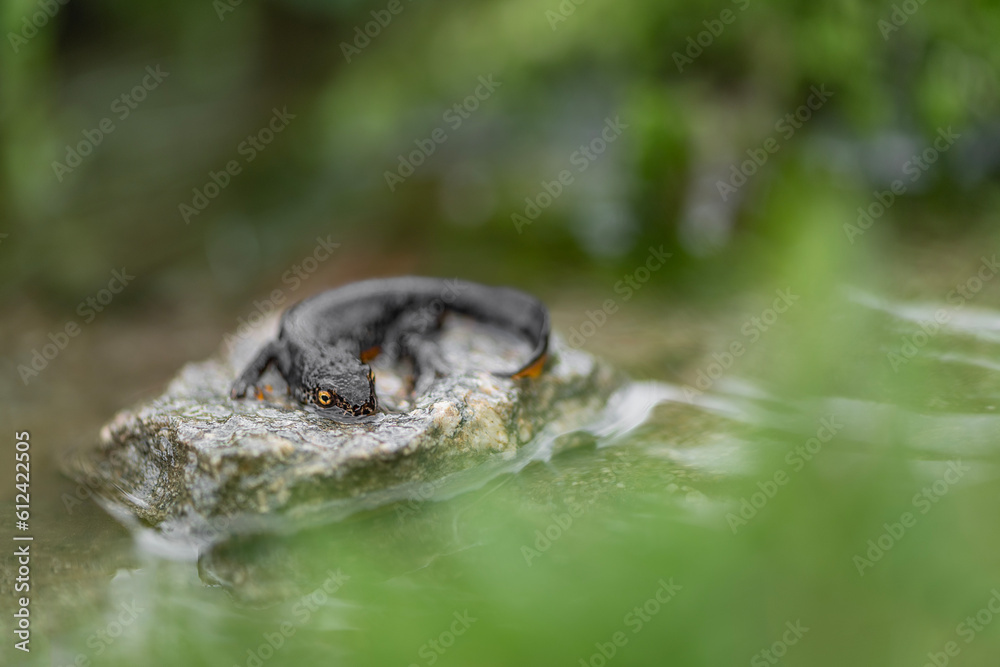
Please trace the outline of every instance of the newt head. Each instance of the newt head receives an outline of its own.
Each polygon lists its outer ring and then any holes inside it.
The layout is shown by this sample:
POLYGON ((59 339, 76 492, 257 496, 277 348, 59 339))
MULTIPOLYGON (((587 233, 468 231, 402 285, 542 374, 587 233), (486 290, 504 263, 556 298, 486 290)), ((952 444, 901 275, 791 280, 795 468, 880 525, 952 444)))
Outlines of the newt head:
POLYGON ((302 384, 298 392, 299 401, 314 407, 319 414, 337 421, 354 421, 350 418, 373 415, 378 407, 374 375, 369 367, 359 362, 348 364, 339 362, 335 364, 319 364, 312 368, 303 369, 302 384))

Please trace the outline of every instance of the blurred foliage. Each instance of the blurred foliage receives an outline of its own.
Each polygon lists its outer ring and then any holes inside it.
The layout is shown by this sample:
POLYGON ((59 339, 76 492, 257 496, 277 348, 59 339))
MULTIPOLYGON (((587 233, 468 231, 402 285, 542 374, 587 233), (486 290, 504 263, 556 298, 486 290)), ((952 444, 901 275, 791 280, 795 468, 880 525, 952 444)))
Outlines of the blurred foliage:
MULTIPOLYGON (((174 298, 239 299, 267 290, 318 234, 331 234, 358 263, 348 275, 417 270, 551 289, 610 279, 642 261, 651 243, 676 253, 659 284, 698 294, 724 288, 786 242, 789 229, 817 217, 835 243, 874 189, 887 187, 904 161, 930 143, 939 128, 952 126, 963 138, 879 223, 900 235, 952 233, 982 224, 996 207, 1000 138, 997 128, 1000 9, 992 2, 941 4, 738 0, 705 5, 667 1, 542 3, 508 0, 427 3, 401 0, 394 15, 380 2, 285 0, 260 3, 197 0, 155 6, 101 0, 67 3, 26 43, 8 44, 2 60, 2 213, 4 289, 28 289, 34 297, 72 305, 113 266, 124 264, 146 278, 136 293, 174 298), (569 163, 571 153, 599 133, 607 117, 620 117, 629 128, 520 235, 510 219, 569 163), (723 202, 716 185, 821 84, 834 94, 737 193, 723 202), (231 160, 243 160, 236 146, 266 125, 275 107, 296 117, 189 225, 177 210, 231 160), (440 126, 448 136, 412 175, 390 192, 384 173, 440 126), (121 121, 110 110, 113 101, 141 81, 146 67, 159 65, 170 75, 121 121), (116 127, 60 182, 52 166, 107 116, 116 127), (493 75, 502 85, 455 129, 442 119, 451 106, 475 92, 479 76, 493 75), (367 44, 356 37, 374 17, 391 18, 367 44), (917 10, 896 30, 885 27, 901 4, 917 10), (412 260, 386 263, 398 251, 412 260)), ((3 34, 19 33, 45 2, 15 0, 3 6, 3 34)))

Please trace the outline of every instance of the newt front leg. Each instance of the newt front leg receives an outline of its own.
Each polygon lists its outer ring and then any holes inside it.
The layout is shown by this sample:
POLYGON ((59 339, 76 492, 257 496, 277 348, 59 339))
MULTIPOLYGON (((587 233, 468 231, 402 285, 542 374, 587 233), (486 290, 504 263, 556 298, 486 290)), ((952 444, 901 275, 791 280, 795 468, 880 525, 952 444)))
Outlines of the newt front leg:
POLYGON ((270 342, 264 346, 253 360, 249 363, 240 376, 234 383, 231 390, 231 398, 235 399, 244 397, 249 389, 256 386, 260 378, 269 366, 273 363, 286 381, 291 385, 291 380, 289 376, 291 371, 291 360, 287 348, 281 341, 277 340, 270 342))

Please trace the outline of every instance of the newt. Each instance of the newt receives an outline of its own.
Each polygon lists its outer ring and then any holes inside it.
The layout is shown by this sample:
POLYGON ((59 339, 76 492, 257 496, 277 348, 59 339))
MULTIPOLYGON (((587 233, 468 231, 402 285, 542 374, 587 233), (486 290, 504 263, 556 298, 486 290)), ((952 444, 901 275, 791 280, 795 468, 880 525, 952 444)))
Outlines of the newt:
POLYGON ((353 422, 375 413, 379 408, 374 375, 368 363, 386 350, 393 358, 411 361, 414 372, 413 394, 423 393, 437 377, 449 371, 433 339, 446 312, 454 312, 503 329, 527 339, 533 348, 528 360, 517 369, 493 374, 512 378, 537 377, 542 371, 547 357, 550 329, 549 312, 543 303, 527 293, 508 287, 489 286, 468 281, 409 276, 366 280, 328 290, 294 304, 282 314, 279 335, 264 346, 232 385, 231 398, 242 398, 256 385, 267 368, 273 365, 288 383, 290 393, 304 406, 336 421, 353 422))

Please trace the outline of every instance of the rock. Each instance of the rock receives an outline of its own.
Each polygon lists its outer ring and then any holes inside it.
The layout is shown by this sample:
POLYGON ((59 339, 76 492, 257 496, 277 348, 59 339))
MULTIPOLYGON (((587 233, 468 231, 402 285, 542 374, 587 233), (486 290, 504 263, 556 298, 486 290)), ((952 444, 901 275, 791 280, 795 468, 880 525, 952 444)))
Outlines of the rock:
POLYGON ((101 430, 98 445, 75 456, 69 463, 70 474, 90 487, 117 515, 155 526, 208 525, 224 517, 227 526, 253 515, 300 513, 306 507, 320 508, 334 499, 355 498, 407 485, 429 482, 487 461, 513 458, 524 445, 586 426, 596 419, 610 394, 623 383, 617 372, 583 352, 568 348, 554 335, 550 360, 541 378, 517 381, 493 375, 489 371, 515 368, 529 354, 528 346, 511 336, 464 318, 448 317, 439 339, 443 354, 456 372, 436 380, 427 393, 409 401, 405 393, 407 367, 379 358, 374 364, 379 401, 397 411, 379 414, 369 423, 340 424, 303 410, 285 395, 287 385, 272 368, 262 380, 270 386, 263 399, 230 400, 228 393, 232 380, 278 327, 275 317, 241 339, 235 337, 211 360, 185 365, 161 396, 119 414, 101 430))

